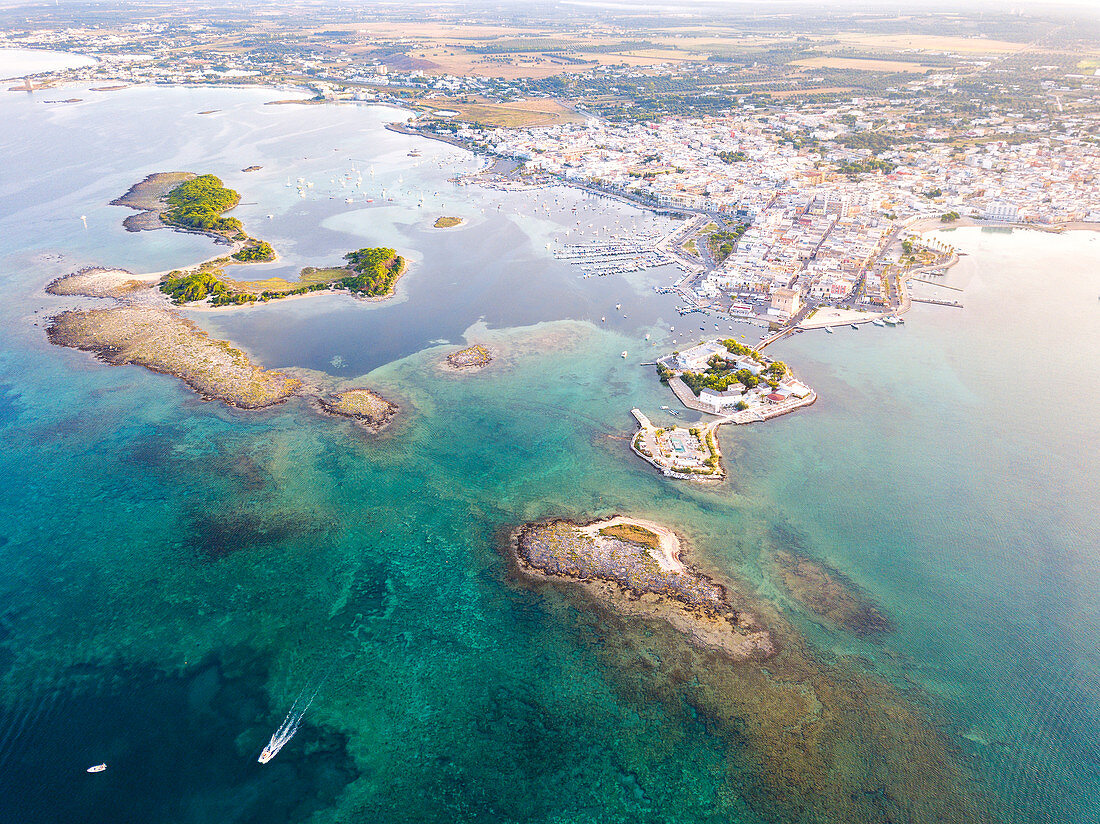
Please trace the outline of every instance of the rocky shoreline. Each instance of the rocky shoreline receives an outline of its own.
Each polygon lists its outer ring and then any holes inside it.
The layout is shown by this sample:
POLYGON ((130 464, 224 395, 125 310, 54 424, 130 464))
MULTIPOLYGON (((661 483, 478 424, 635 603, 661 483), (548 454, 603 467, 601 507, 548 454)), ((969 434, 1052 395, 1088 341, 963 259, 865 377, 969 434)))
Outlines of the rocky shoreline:
POLYGON ((148 288, 154 283, 157 276, 139 276, 127 270, 107 267, 89 266, 54 279, 44 288, 47 294, 58 296, 69 296, 115 298, 124 298, 148 288))
POLYGON ((696 646, 720 652, 734 660, 764 660, 777 652, 771 633, 760 624, 752 613, 734 607, 729 589, 681 561, 681 541, 673 531, 652 522, 618 516, 582 525, 563 519, 526 523, 511 534, 509 544, 511 559, 520 575, 530 580, 575 584, 600 602, 628 615, 665 620, 696 646))
POLYGON ((161 172, 152 174, 134 184, 123 195, 111 201, 109 205, 123 206, 135 210, 136 214, 128 216, 123 222, 124 228, 131 232, 164 228, 165 224, 160 220, 160 213, 166 208, 163 199, 175 186, 198 176, 189 172, 161 172))
POLYGON ((93 353, 99 360, 113 365, 138 364, 156 372, 174 375, 189 385, 205 400, 218 400, 230 406, 246 409, 258 409, 283 402, 301 389, 302 383, 279 372, 264 370, 228 342, 211 339, 204 330, 170 310, 145 306, 126 305, 83 311, 70 310, 51 318, 46 330, 50 343, 93 353))

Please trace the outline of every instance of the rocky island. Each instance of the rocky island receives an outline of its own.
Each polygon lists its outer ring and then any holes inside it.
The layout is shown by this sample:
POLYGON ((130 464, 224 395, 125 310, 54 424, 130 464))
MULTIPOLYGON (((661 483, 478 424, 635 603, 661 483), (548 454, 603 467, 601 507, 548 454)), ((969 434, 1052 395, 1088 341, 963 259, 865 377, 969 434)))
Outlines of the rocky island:
POLYGON ((477 370, 488 366, 492 359, 491 351, 482 344, 474 344, 464 349, 448 354, 444 363, 451 369, 457 371, 477 370))
POLYGON ((336 416, 350 418, 367 431, 377 433, 387 426, 398 411, 398 406, 369 389, 363 388, 353 388, 321 397, 317 403, 325 413, 336 416))
POLYGON ((748 612, 734 607, 729 590, 681 561, 681 540, 672 530, 652 522, 618 516, 582 526, 564 519, 525 524, 513 534, 511 548, 519 572, 529 579, 573 583, 616 610, 631 615, 663 619, 685 635, 694 645, 721 652, 736 660, 768 658, 776 652, 770 633, 748 612))

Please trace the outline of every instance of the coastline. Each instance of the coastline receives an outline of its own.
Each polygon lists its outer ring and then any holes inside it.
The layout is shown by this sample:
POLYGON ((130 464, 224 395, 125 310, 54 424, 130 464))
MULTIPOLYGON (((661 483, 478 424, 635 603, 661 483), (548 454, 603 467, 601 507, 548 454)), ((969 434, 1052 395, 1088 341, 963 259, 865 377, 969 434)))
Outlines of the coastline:
MULTIPOLYGON (((667 701, 671 717, 678 720, 681 716, 672 715, 676 710, 676 701, 683 699, 683 705, 679 710, 683 715, 685 725, 695 723, 697 728, 705 730, 705 735, 701 733, 689 733, 693 736, 697 734, 709 741, 717 741, 720 747, 725 748, 731 753, 736 753, 738 744, 755 757, 781 759, 794 758, 800 747, 810 751, 818 745, 815 737, 820 726, 830 723, 836 723, 836 716, 833 711, 836 705, 827 691, 818 689, 811 681, 804 684, 792 685, 792 694, 796 693, 794 686, 801 686, 807 702, 811 707, 804 719, 780 727, 780 731, 786 730, 789 734, 783 742, 790 746, 770 748, 758 745, 759 735, 754 727, 758 724, 773 725, 778 718, 770 717, 758 718, 752 711, 753 705, 758 702, 762 705, 769 692, 758 692, 760 685, 746 682, 735 700, 721 701, 716 700, 708 705, 699 699, 699 695, 709 687, 705 677, 702 687, 691 677, 697 672, 703 672, 702 666, 693 671, 684 661, 695 656, 706 661, 716 670, 721 670, 726 662, 718 656, 707 655, 687 649, 687 644, 676 644, 681 640, 666 628, 661 626, 657 641, 653 641, 650 647, 644 647, 640 641, 638 647, 642 650, 633 661, 624 655, 616 659, 613 652, 601 650, 593 653, 588 650, 589 638, 576 631, 575 643, 579 645, 580 652, 574 652, 578 657, 585 656, 582 660, 587 665, 589 656, 601 656, 597 666, 593 665, 591 669, 597 673, 597 684, 611 684, 624 695, 630 697, 630 702, 626 705, 629 710, 635 700, 637 708, 645 707, 644 712, 664 713, 664 707, 657 706, 657 702, 663 700, 667 701), (642 691, 632 692, 631 688, 638 684, 643 689, 648 688, 653 692, 647 693, 642 691), (666 676, 669 683, 683 685, 679 690, 670 689, 665 681, 666 676), (647 659, 646 654, 655 649, 665 654, 670 652, 675 654, 651 655, 647 659), (668 647, 659 646, 668 637, 672 639, 668 647), (621 686, 628 677, 633 679, 628 687, 621 686), (648 702, 643 705, 636 696, 644 696, 648 702), (814 707, 812 703, 820 699, 821 703, 814 707), (630 672, 632 664, 637 673, 630 672), (746 726, 750 732, 745 733, 746 726)), ((667 506, 669 512, 676 512, 676 515, 666 515, 658 510, 657 498, 652 508, 662 517, 669 518, 668 523, 687 528, 691 530, 690 534, 699 536, 696 543, 701 554, 713 548, 716 551, 706 554, 715 559, 715 563, 725 562, 732 565, 730 569, 737 570, 737 565, 742 559, 737 546, 728 547, 718 542, 725 539, 725 534, 720 531, 721 523, 706 509, 714 503, 707 500, 725 496, 735 490, 728 489, 719 493, 696 495, 694 490, 687 490, 686 503, 682 503, 674 498, 668 498, 660 504, 667 506), (703 502, 699 507, 694 506, 696 499, 703 502), (720 555, 717 550, 723 550, 720 555)), ((523 634, 511 635, 507 637, 508 641, 525 650, 528 644, 534 652, 529 654, 531 658, 536 658, 541 663, 548 660, 552 663, 556 652, 563 647, 558 645, 558 633, 568 641, 574 640, 570 632, 573 628, 573 624, 567 624, 565 629, 559 628, 555 622, 561 617, 557 614, 551 614, 541 622, 544 626, 539 626, 539 619, 544 617, 541 611, 545 602, 558 597, 557 592, 549 592, 544 596, 532 597, 529 603, 520 605, 525 610, 522 614, 523 634), (528 624, 536 625, 534 629, 529 628, 528 624)), ((332 459, 328 442, 334 434, 342 447, 347 441, 356 446, 362 446, 358 442, 364 440, 361 436, 357 438, 351 427, 342 425, 323 428, 325 434, 320 446, 315 448, 318 455, 313 472, 323 480, 323 473, 332 471, 332 464, 324 461, 332 459)), ((605 623, 595 624, 598 619, 584 614, 581 619, 573 619, 572 613, 562 621, 575 620, 578 624, 583 621, 587 622, 583 628, 587 629, 595 625, 605 636, 616 636, 626 624, 626 631, 640 636, 648 631, 652 636, 655 621, 624 620, 608 619, 605 623)), ((366 612, 363 604, 370 606, 374 603, 357 591, 352 591, 351 608, 345 613, 339 613, 334 623, 354 629, 356 637, 377 635, 360 630, 358 624, 351 618, 357 610, 363 610, 368 620, 376 623, 382 619, 372 617, 371 612, 366 612)), ((846 731, 852 733, 841 740, 838 749, 843 755, 848 755, 852 750, 843 748, 845 743, 858 742, 861 747, 860 752, 872 751, 876 758, 874 768, 886 773, 888 763, 885 755, 878 761, 881 743, 870 736, 864 738, 858 735, 859 729, 851 727, 846 731), (867 749, 861 749, 865 740, 867 749)), ((850 797, 862 799, 869 805, 884 798, 889 798, 891 793, 905 795, 907 791, 915 794, 921 785, 903 785, 904 775, 897 775, 897 783, 880 790, 879 786, 869 785, 862 795, 852 793, 850 797)), ((597 486, 604 478, 600 476, 610 475, 614 470, 608 471, 604 465, 611 462, 603 460, 603 454, 599 464, 593 468, 582 468, 586 476, 576 479, 586 495, 591 488, 591 496, 594 501, 597 494, 601 494, 605 491, 597 486)), ((629 470, 624 473, 619 493, 627 496, 615 506, 625 504, 624 510, 628 511, 632 504, 626 499, 648 494, 646 482, 654 479, 643 477, 630 477, 634 472, 629 470)), ((884 667, 889 666, 891 660, 897 664, 897 671, 908 672, 910 668, 918 669, 925 659, 918 657, 916 666, 904 657, 908 651, 899 643, 890 643, 884 651, 883 659, 887 661, 884 667)), ((769 770, 776 783, 787 782, 793 789, 790 794, 794 795, 806 785, 810 784, 810 777, 818 777, 807 771, 800 774, 797 769, 786 771, 780 769, 769 770)), ((802 432, 818 429, 813 420, 817 418, 824 407, 815 410, 813 418, 808 418, 804 425, 802 419, 787 422, 788 425, 779 424, 779 432, 756 432, 756 436, 766 436, 769 441, 774 433, 777 440, 786 440, 788 434, 796 428, 802 432)), ((681 754, 676 747, 681 746, 679 741, 665 738, 665 731, 650 720, 639 740, 644 744, 648 736, 653 736, 657 747, 672 748, 673 756, 681 754)), ((512 621, 518 599, 514 593, 506 593, 507 597, 504 605, 508 610, 501 609, 494 613, 488 613, 489 627, 492 620, 497 620, 511 629, 510 619, 512 621)), ((514 508, 519 510, 519 504, 533 508, 542 499, 540 486, 545 486, 551 501, 556 493, 551 483, 532 485, 514 508)), ((409 557, 408 564, 438 569, 441 565, 437 558, 431 558, 430 553, 434 552, 438 555, 440 551, 438 543, 425 552, 424 557, 403 553, 402 561, 409 557)), ((842 666, 847 666, 839 656, 845 652, 851 652, 853 657, 868 649, 868 655, 873 658, 879 651, 876 646, 858 647, 853 644, 845 644, 849 639, 843 637, 837 647, 843 647, 843 652, 838 654, 838 669, 842 666)), ((736 786, 739 791, 743 788, 746 795, 761 792, 754 784, 755 778, 752 771, 745 768, 738 762, 737 767, 745 770, 743 781, 736 786)), ((401 517, 411 519, 414 524, 418 515, 422 516, 423 509, 412 506, 407 506, 406 501, 394 505, 393 513, 399 512, 401 517)), ((790 679, 790 669, 785 670, 778 666, 769 670, 768 674, 760 679, 765 689, 773 683, 785 677, 790 679)), ((878 591, 879 586, 883 587, 881 578, 873 576, 871 572, 866 572, 857 566, 859 572, 853 574, 864 574, 859 580, 869 580, 868 588, 873 591, 878 591)), ((835 635, 827 635, 825 641, 810 632, 810 638, 806 642, 807 647, 816 644, 818 649, 826 647, 835 639, 835 635)), ((491 557, 488 562, 491 566, 486 576, 492 578, 492 587, 497 584, 495 578, 499 573, 498 567, 504 565, 491 557)), ((358 510, 354 504, 346 505, 341 501, 343 517, 355 519, 355 513, 364 511, 360 508, 358 510)), ((959 734, 986 734, 987 730, 981 724, 977 724, 970 730, 964 724, 959 730, 959 734)), ((734 439, 725 445, 730 452, 730 466, 736 478, 734 454, 739 447, 734 439)), ((900 749, 903 745, 905 730, 905 719, 901 717, 898 721, 898 734, 896 747, 900 749)), ((258 460, 266 458, 261 446, 254 446, 251 433, 248 441, 243 441, 242 447, 252 446, 258 460)), ((842 555, 832 561, 842 570, 851 568, 850 560, 847 555, 842 555)), ((525 704, 506 704, 504 711, 511 709, 519 713, 520 723, 524 720, 525 704)), ((752 548, 750 544, 747 549, 748 558, 746 562, 746 568, 756 572, 756 560, 752 556, 752 548)), ((351 548, 360 553, 369 553, 372 549, 370 536, 368 534, 362 550, 357 544, 351 548)), ((379 579, 384 580, 391 575, 395 578, 400 574, 400 568, 387 567, 379 579)), ((578 586, 576 595, 571 597, 568 602, 571 606, 588 596, 578 586)), ((662 488, 660 498, 665 498, 663 490, 673 490, 671 485, 657 483, 648 485, 653 489, 662 488)), ((245 417, 239 414, 225 415, 219 413, 214 423, 218 423, 221 418, 237 420, 245 417)), ((571 427, 567 432, 579 431, 583 438, 586 422, 581 420, 576 427, 571 427)), ((494 485, 500 486, 503 492, 514 491, 506 484, 495 484, 491 485, 487 482, 482 485, 489 490, 494 485)), ((434 470, 429 466, 428 471, 434 473, 438 479, 443 479, 447 473, 441 471, 439 465, 434 470)), ((305 458, 310 457, 303 447, 301 452, 293 456, 297 458, 303 458, 302 465, 314 467, 306 463, 305 458)), ((200 418, 213 415, 214 409, 203 408, 198 412, 200 418)), ((267 561, 261 555, 255 562, 257 569, 266 568, 267 561)), ((862 684, 856 677, 852 677, 848 683, 853 691, 862 684)), ((848 768, 848 762, 841 760, 835 769, 838 774, 848 768)), ((586 399, 582 402, 567 401, 580 410, 585 410, 586 399)), ((730 543, 741 538, 740 534, 730 529, 730 543)), ((684 754, 692 752, 689 748, 691 744, 690 739, 682 744, 684 754)), ((833 790, 833 785, 824 783, 819 786, 822 792, 833 790)), ((970 745, 966 739, 958 743, 968 754, 970 745)), ((810 545, 809 552, 821 552, 822 546, 815 544, 810 545)), ((374 570, 368 567, 362 573, 361 578, 367 579, 374 570)), ((859 348, 864 348, 868 342, 860 340, 852 340, 851 345, 860 344, 859 348)), ((308 568, 312 570, 327 569, 323 564, 319 567, 316 563, 311 563, 308 568)), ((454 431, 458 428, 444 425, 439 427, 442 432, 454 431)), ((363 474, 374 471, 373 460, 367 461, 372 466, 363 468, 363 474)), ((292 405, 293 416, 296 421, 301 416, 297 407, 292 405)), ((271 552, 270 562, 281 561, 277 556, 282 553, 271 552)), ((188 423, 188 427, 201 427, 203 422, 197 419, 192 423, 188 423)), ((81 378, 78 373, 72 382, 80 389, 81 378)), ((798 609, 789 599, 784 608, 794 610, 798 609)), ((920 765, 919 754, 914 757, 914 772, 920 765)), ((211 311, 217 307, 196 307, 196 311, 211 311)), ((612 648, 613 643, 625 643, 618 639, 607 641, 607 647, 612 648)), ((478 507, 471 506, 472 517, 478 517, 478 507)), ((172 389, 162 382, 157 382, 162 391, 172 389)), ((193 411, 198 407, 192 402, 183 408, 186 415, 188 405, 193 411)), ((643 777, 642 784, 644 789, 652 795, 650 785, 646 785, 643 777)), ((821 334, 819 343, 840 339, 826 338, 821 334)), ((905 683, 901 688, 910 687, 915 694, 919 688, 905 683)), ((243 577, 239 583, 247 588, 249 581, 243 577)), ((954 728, 945 725, 944 729, 950 734, 955 732, 954 728)), ((758 512, 754 512, 745 518, 762 517, 758 512)), ((866 700, 875 702, 875 695, 873 691, 866 700)), ((495 406, 500 404, 495 394, 491 400, 495 406)), ((394 498, 408 497, 415 501, 415 496, 402 496, 395 493, 394 498)), ((894 604, 890 599, 883 602, 892 608, 894 604)), ((768 709, 757 709, 758 714, 768 713, 768 709)), ((524 676, 529 675, 533 670, 521 670, 524 676)), ((739 669, 747 672, 754 668, 746 666, 739 669)), ((128 380, 123 374, 123 382, 134 379, 133 372, 128 380)), ((608 734, 605 740, 619 741, 608 734)), ((488 414, 493 415, 492 406, 488 404, 488 414)), ((391 596, 380 596, 379 600, 384 606, 386 602, 382 598, 391 596)), ((591 602, 603 605, 595 598, 589 598, 591 602)), ((242 562, 239 569, 244 570, 248 564, 242 562)), ((285 472, 285 466, 279 464, 278 470, 285 472)), ((823 752, 835 752, 838 750, 829 750, 822 746, 823 752)), ((870 820, 853 816, 850 820, 870 820)), ((791 515, 791 520, 797 524, 797 516, 791 515)), ((247 556, 241 555, 240 560, 248 562, 247 556)), ((457 458, 454 464, 448 462, 448 467, 457 466, 457 458)), ((416 453, 410 452, 410 457, 415 461, 416 453)), ((316 760, 315 752, 310 749, 310 755, 316 760)), ((621 366, 628 367, 631 362, 625 361, 621 366)), ((713 678, 724 677, 724 673, 712 676, 713 678)), ((250 425, 251 430, 257 429, 256 423, 250 425)), ((284 682, 280 681, 277 688, 282 689, 284 682)), ((637 317, 638 313, 631 311, 631 317, 637 317)), ((300 737, 297 743, 301 744, 306 740, 300 737)), ((162 437, 169 437, 171 433, 162 433, 162 437)), ((389 515, 388 510, 383 513, 383 519, 389 515)), ((765 588, 765 597, 772 597, 765 588)), ((570 653, 571 648, 566 644, 564 648, 570 653)), ((170 397, 175 400, 177 396, 169 392, 170 397)), ((667 750, 659 750, 657 754, 662 755, 667 750)), ((804 342, 812 342, 813 338, 807 338, 804 342)), ((487 380, 495 380, 491 373, 487 380)), ((414 481, 417 473, 410 473, 414 481)), ((643 750, 647 758, 650 750, 643 750)), ((612 783, 613 790, 617 792, 617 786, 612 783)), ((266 428, 262 424, 257 427, 261 430, 266 428)), ((842 480, 845 476, 842 471, 839 476, 842 480)), ((928 780, 934 777, 936 773, 931 773, 928 780)), ((604 609, 600 614, 612 612, 604 609)), ((462 500, 463 507, 467 504, 467 500, 462 500)), ((347 547, 341 545, 340 550, 344 551, 347 547)), ((996 744, 992 736, 986 736, 992 741, 996 744)), ((262 440, 258 440, 255 444, 263 444, 262 440)), ((548 576, 544 581, 552 583, 548 576)), ((443 615, 451 614, 445 609, 443 615)), ((615 346, 615 351, 624 347, 615 346)), ((348 718, 357 717, 348 713, 348 718)), ((333 301, 330 305, 335 306, 337 301, 333 301)), ((498 410, 497 415, 501 414, 504 410, 498 410)), ((245 447, 240 450, 246 455, 245 447)), ((747 433, 726 433, 737 435, 747 433)), ((463 564, 457 564, 461 571, 463 564)), ((226 588, 231 590, 232 582, 226 588)), ((396 631, 400 632, 402 628, 398 626, 396 631)), ((448 412, 444 407, 440 412, 448 412)), ((372 534, 376 531, 372 529, 368 531, 372 534)), ((700 559, 708 556, 700 554, 700 559)), ((834 777, 830 780, 843 780, 834 777)), ((82 361, 76 365, 81 368, 82 361)), ((477 466, 472 460, 470 465, 477 466)), ((1091 298, 1095 304, 1095 295, 1091 298)), ((223 307, 228 309, 241 307, 223 307)), ((812 624, 806 622, 813 630, 812 624)), ((866 329, 864 334, 872 330, 866 329)), ((907 620, 909 616, 901 616, 907 620)), ((107 378, 108 383, 114 382, 107 378)), ((509 410, 508 418, 512 417, 509 410)), ((444 541, 449 537, 445 534, 444 541)), ((312 441, 318 441, 315 436, 312 441)), ((397 453, 403 458, 403 453, 397 453)), ((649 505, 643 500, 643 505, 649 505)), ((482 558, 477 562, 482 564, 482 558)), ((459 584, 454 584, 456 590, 459 584)), ((890 778, 895 778, 891 772, 890 778)), ((527 378, 525 373, 521 377, 527 378)), ((262 431, 258 437, 262 438, 262 431)), ((86 369, 92 368, 89 364, 86 369)), ((460 515, 467 514, 461 511, 460 515)), ((540 670, 535 672, 546 673, 540 670)), ((938 697, 933 693, 934 699, 938 697)), ((392 520, 397 521, 397 516, 392 520)), ((827 653, 822 653, 823 658, 827 653)), ((898 639, 890 639, 891 642, 898 639)), ((352 728, 349 723, 348 729, 352 728)))

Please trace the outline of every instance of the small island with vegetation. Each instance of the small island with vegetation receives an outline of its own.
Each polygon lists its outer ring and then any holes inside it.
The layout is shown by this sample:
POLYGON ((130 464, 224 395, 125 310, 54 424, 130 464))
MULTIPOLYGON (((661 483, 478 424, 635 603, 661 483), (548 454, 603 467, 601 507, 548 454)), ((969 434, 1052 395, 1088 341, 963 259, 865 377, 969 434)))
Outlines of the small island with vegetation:
POLYGON ((445 359, 445 364, 453 370, 462 371, 482 369, 491 363, 492 357, 490 350, 482 344, 475 344, 465 348, 448 354, 445 359))
POLYGON ((736 608, 729 589, 681 561, 681 539, 670 529, 649 521, 619 516, 581 526, 565 519, 524 524, 511 536, 510 551, 520 574, 531 580, 574 584, 607 605, 623 613, 667 621, 697 646, 717 650, 736 660, 770 658, 776 651, 770 634, 750 612, 736 608))
POLYGON ((268 262, 275 259, 275 252, 269 244, 246 234, 240 219, 223 215, 241 202, 239 193, 224 186, 222 180, 213 174, 196 175, 190 172, 152 173, 110 204, 133 208, 139 212, 125 219, 124 226, 129 231, 151 230, 165 226, 184 231, 205 234, 220 242, 233 244, 239 247, 230 257, 237 262, 268 262))
POLYGON ((439 216, 433 224, 434 228, 453 228, 459 226, 464 222, 463 218, 454 216, 439 216))
POLYGON ((170 272, 160 284, 161 291, 170 297, 174 304, 180 305, 208 300, 211 306, 230 306, 263 302, 325 290, 343 290, 362 298, 379 299, 392 295, 397 281, 406 270, 406 260, 391 248, 362 248, 346 254, 347 266, 325 268, 307 267, 301 270, 297 282, 276 277, 258 281, 242 281, 229 278, 224 267, 233 264, 234 255, 205 262, 194 270, 170 272))
POLYGON ((236 207, 240 201, 239 193, 224 186, 220 178, 212 174, 205 174, 182 181, 167 192, 163 199, 167 208, 159 214, 163 223, 174 227, 219 235, 230 240, 244 241, 248 238, 243 231, 243 225, 238 218, 224 217, 223 213, 236 207))
MULTIPOLYGON (((93 352, 100 360, 113 364, 135 364, 180 378, 207 399, 215 399, 235 407, 253 409, 276 404, 307 389, 300 380, 262 368, 228 341, 214 340, 193 323, 180 315, 173 307, 204 302, 215 307, 249 304, 322 290, 341 289, 359 297, 381 299, 391 295, 406 266, 404 258, 391 248, 365 248, 346 253, 346 266, 329 268, 305 267, 297 283, 276 277, 258 281, 235 280, 226 274, 227 269, 275 259, 274 249, 267 243, 248 236, 239 220, 222 214, 239 204, 240 194, 225 187, 216 176, 179 172, 150 175, 112 203, 135 209, 140 213, 127 219, 126 228, 135 231, 163 226, 198 232, 237 247, 233 252, 200 264, 193 269, 143 275, 106 267, 89 267, 53 280, 45 289, 51 295, 105 298, 114 301, 114 306, 87 310, 70 309, 52 317, 46 333, 53 344, 93 352)), ((350 417, 374 432, 387 424, 398 408, 369 389, 353 389, 322 398, 317 404, 325 413, 350 417)), ((320 394, 318 387, 308 387, 308 394, 320 394)))

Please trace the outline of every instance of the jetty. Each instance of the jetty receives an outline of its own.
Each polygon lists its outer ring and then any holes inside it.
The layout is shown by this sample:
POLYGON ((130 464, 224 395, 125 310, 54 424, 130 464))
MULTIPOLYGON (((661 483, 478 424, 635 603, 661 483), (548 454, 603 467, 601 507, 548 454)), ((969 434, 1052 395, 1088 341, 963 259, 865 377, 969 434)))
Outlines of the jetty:
POLYGON ((927 298, 921 298, 911 297, 910 299, 912 303, 918 303, 960 308, 964 308, 963 304, 956 300, 943 300, 927 298))

